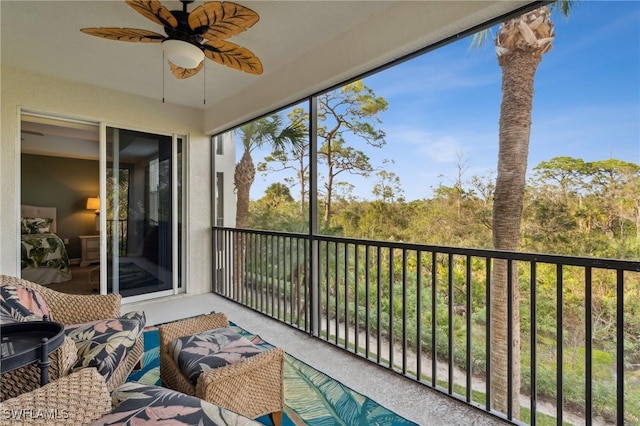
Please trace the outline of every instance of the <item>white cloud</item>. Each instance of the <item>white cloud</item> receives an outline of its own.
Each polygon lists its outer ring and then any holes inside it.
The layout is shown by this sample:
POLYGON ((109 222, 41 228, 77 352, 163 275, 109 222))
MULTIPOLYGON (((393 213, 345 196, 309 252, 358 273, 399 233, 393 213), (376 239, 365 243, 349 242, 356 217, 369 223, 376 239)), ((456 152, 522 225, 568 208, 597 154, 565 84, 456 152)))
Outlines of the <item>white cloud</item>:
POLYGON ((431 140, 426 140, 425 145, 421 147, 419 151, 421 152, 434 162, 441 163, 453 163, 457 162, 460 156, 464 155, 465 150, 461 143, 452 135, 432 136, 431 140))
POLYGON ((415 128, 401 128, 387 129, 387 139, 390 147, 410 146, 410 152, 405 152, 409 156, 416 155, 428 161, 438 163, 457 163, 459 155, 463 155, 470 150, 461 143, 459 137, 451 134, 439 134, 415 128))

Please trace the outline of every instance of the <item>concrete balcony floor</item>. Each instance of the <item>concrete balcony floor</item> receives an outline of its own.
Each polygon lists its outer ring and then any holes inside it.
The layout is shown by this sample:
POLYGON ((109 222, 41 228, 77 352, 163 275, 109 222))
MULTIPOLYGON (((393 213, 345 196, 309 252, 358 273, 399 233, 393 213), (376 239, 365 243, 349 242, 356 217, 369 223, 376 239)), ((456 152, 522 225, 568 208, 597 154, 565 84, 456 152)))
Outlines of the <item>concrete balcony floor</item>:
POLYGON ((503 425, 507 423, 475 409, 358 357, 261 314, 213 294, 205 294, 194 296, 178 296, 122 305, 123 312, 134 310, 144 310, 148 324, 153 325, 213 311, 226 313, 230 321, 251 332, 257 334, 270 343, 283 348, 286 352, 404 417, 421 425, 437 426, 442 425, 503 425))

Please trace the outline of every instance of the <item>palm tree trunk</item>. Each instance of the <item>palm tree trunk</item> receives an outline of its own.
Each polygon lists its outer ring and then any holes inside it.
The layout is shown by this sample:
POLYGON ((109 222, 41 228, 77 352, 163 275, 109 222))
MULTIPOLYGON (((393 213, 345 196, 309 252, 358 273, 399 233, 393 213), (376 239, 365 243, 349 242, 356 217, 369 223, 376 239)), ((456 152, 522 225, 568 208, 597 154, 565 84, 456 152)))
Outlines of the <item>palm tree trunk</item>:
MULTIPOLYGON (((239 163, 237 164, 234 175, 234 181, 237 194, 236 209, 236 228, 245 228, 248 223, 249 212, 250 190, 252 184, 255 178, 255 167, 248 148, 246 149, 239 163)), ((245 255, 246 245, 245 239, 238 236, 233 240, 234 246, 233 278, 234 288, 234 295, 238 297, 241 293, 244 280, 245 255)))
POLYGON ((255 178, 255 167, 249 151, 245 150, 242 157, 235 170, 234 179, 235 183, 237 200, 236 221, 236 228, 244 228, 248 225, 249 210, 250 192, 251 186, 255 178))
MULTIPOLYGON (((494 198, 493 225, 493 243, 495 248, 500 250, 515 251, 519 248, 521 220, 523 208, 527 162, 530 133, 534 75, 543 53, 516 50, 510 53, 507 58, 500 57, 499 62, 502 68, 502 99, 499 129, 499 151, 498 170, 494 198)), ((512 282, 508 282, 508 266, 506 261, 495 261, 491 284, 491 342, 492 346, 491 363, 492 402, 493 408, 503 412, 507 412, 509 396, 512 398, 512 414, 514 418, 519 418, 520 370, 520 321, 517 264, 513 264, 512 282), (508 341, 508 326, 509 322, 507 305, 508 289, 510 285, 512 294, 511 341, 508 341), (512 349, 511 377, 508 377, 508 346, 512 349), (508 380, 511 380, 513 395, 508 395, 508 380)))

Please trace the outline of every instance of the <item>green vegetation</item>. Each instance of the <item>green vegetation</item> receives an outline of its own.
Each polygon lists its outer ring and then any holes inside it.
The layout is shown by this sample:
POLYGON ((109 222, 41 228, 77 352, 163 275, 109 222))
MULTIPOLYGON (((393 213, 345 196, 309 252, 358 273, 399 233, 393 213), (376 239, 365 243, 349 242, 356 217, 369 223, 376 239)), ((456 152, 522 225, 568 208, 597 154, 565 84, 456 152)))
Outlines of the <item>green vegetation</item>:
MULTIPOLYGON (((441 253, 434 261, 429 254, 408 250, 403 258, 402 250, 371 252, 366 264, 364 246, 332 245, 321 245, 321 279, 322 315, 361 327, 368 319, 372 332, 379 332, 398 344, 403 338, 403 320, 408 346, 415 349, 419 343, 423 352, 430 353, 434 339, 438 358, 448 359, 449 327, 448 279, 453 278, 453 308, 466 306, 467 291, 471 292, 472 345, 471 350, 473 375, 483 376, 486 367, 485 338, 487 320, 485 304, 485 259, 453 256, 452 263, 441 253), (436 283, 436 338, 432 339, 432 308, 431 304, 432 280, 436 283), (471 271, 471 288, 467 290, 467 268, 471 271), (365 276, 370 276, 369 305, 365 276), (336 269, 324 270, 325 264, 338 265, 336 269), (376 309, 379 292, 381 309, 376 309), (418 279, 422 297, 418 300, 418 279), (418 324, 422 335, 417 337, 418 324)), ((592 163, 572 158, 555 158, 537 165, 527 186, 522 227, 521 251, 638 260, 640 251, 640 165, 611 159, 592 163)), ((490 248, 492 199, 489 195, 490 179, 475 177, 468 183, 460 180, 453 187, 439 186, 433 198, 407 202, 399 200, 386 190, 385 200, 364 201, 337 199, 323 234, 383 241, 399 241, 447 246, 490 248)), ((616 276, 614 272, 594 268, 592 278, 593 413, 610 419, 615 413, 616 276)), ((585 368, 585 286, 584 269, 566 266, 563 270, 563 389, 566 407, 580 412, 584 408, 585 368)), ((555 399, 557 373, 556 342, 560 335, 557 326, 557 271, 555 265, 540 264, 536 275, 537 391, 540 398, 555 399)), ((625 277, 625 350, 624 357, 629 379, 625 385, 625 413, 631 423, 640 420, 640 381, 635 371, 640 363, 640 273, 628 273, 625 277)), ((250 204, 249 227, 303 233, 308 227, 306 214, 281 184, 267 190, 265 197, 250 204)), ((519 265, 520 311, 522 332, 521 385, 525 394, 531 389, 530 306, 531 279, 529 265, 519 265)), ((466 368, 466 314, 456 311, 453 318, 454 362, 460 368, 466 368)), ((270 284, 289 293, 295 279, 284 274, 285 265, 272 265, 262 273, 279 278, 270 284)), ((285 254, 281 258, 289 262, 292 248, 281 243, 270 247, 285 254)), ((264 252, 266 263, 272 260, 271 253, 264 252)), ((257 260, 248 258, 249 265, 257 260)))
MULTIPOLYGON (((318 149, 311 161, 308 138, 291 139, 291 145, 275 149, 258 164, 258 172, 289 171, 284 184, 273 184, 262 199, 251 201, 247 209, 247 194, 236 183, 238 211, 249 213, 237 227, 308 233, 309 180, 315 183, 320 234, 370 240, 429 244, 433 246, 465 247, 636 260, 640 258, 640 165, 612 159, 592 162, 562 156, 539 164, 527 183, 527 161, 531 126, 534 74, 544 54, 550 51, 555 35, 550 12, 556 8, 567 17, 574 1, 560 1, 547 4, 501 23, 495 41, 498 63, 502 69, 502 100, 500 112, 498 173, 496 177, 475 176, 469 181, 462 180, 466 168, 459 154, 458 174, 453 186, 439 185, 431 198, 405 201, 400 180, 394 173, 373 167, 368 152, 387 144, 379 116, 389 105, 359 80, 314 98, 314 127, 303 107, 290 110, 289 120, 314 130, 318 149), (376 179, 371 200, 354 199, 348 174, 376 179), (356 148, 355 140, 366 143, 365 152, 356 148), (296 189, 298 200, 287 190, 296 189)), ((536 264, 534 279, 531 265, 521 261, 509 272, 505 261, 494 260, 489 266, 485 258, 425 253, 412 248, 372 250, 344 243, 320 243, 319 277, 321 316, 357 328, 365 323, 394 344, 401 340, 410 348, 433 352, 442 359, 452 359, 458 368, 467 368, 466 352, 471 353, 472 374, 486 377, 487 361, 491 359, 492 407, 503 412, 507 404, 507 354, 505 349, 508 327, 519 337, 508 342, 513 360, 510 383, 528 393, 532 388, 532 367, 536 367, 536 387, 539 397, 555 400, 558 364, 563 366, 562 388, 566 406, 580 411, 584 406, 586 329, 592 330, 594 412, 607 418, 615 413, 616 320, 619 316, 616 273, 595 267, 587 273, 583 268, 536 264), (507 293, 517 305, 507 321, 507 293), (591 325, 585 322, 585 305, 591 300, 591 325), (490 323, 492 354, 484 353, 490 323), (557 342, 562 341, 564 356, 557 361, 557 342), (531 312, 532 291, 536 292, 536 311, 531 312), (532 321, 535 325, 535 348, 531 348, 532 321), (488 289, 492 306, 490 313, 485 306, 488 289), (558 324, 558 305, 562 306, 562 324, 558 324), (536 365, 530 363, 535 349, 536 365)), ((246 277, 256 291, 275 290, 290 300, 300 300, 300 292, 308 280, 296 250, 275 238, 270 243, 257 246, 237 244, 234 265, 256 272, 246 277), (242 258, 245 251, 267 257, 242 258)), ((624 344, 626 417, 630 423, 640 422, 640 306, 640 274, 633 272, 624 274, 624 344)), ((489 32, 480 32, 475 40, 486 38, 489 32)), ((239 286, 241 274, 234 270, 234 278, 239 286)), ((519 404, 515 402, 514 415, 519 418, 519 404)))

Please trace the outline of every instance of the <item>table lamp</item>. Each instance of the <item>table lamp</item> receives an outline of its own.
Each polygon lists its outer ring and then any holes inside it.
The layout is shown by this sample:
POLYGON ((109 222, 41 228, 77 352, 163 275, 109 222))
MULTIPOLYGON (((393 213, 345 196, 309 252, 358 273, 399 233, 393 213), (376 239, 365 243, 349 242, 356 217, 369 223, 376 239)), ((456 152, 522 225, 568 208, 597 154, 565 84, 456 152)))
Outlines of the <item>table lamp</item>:
POLYGON ((100 211, 100 199, 96 197, 89 197, 91 198, 87 198, 86 207, 86 209, 95 211, 95 215, 96 229, 98 232, 100 229, 99 215, 100 211))

